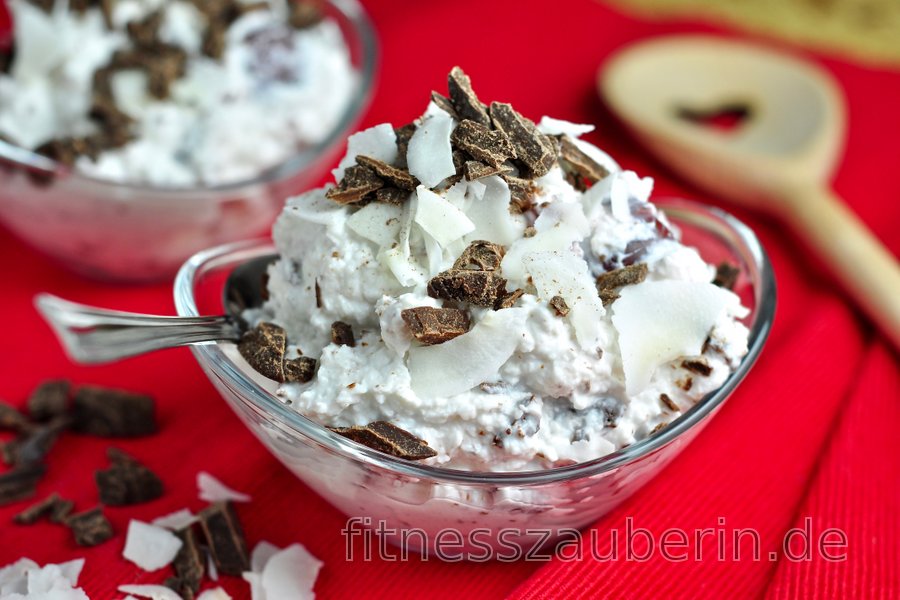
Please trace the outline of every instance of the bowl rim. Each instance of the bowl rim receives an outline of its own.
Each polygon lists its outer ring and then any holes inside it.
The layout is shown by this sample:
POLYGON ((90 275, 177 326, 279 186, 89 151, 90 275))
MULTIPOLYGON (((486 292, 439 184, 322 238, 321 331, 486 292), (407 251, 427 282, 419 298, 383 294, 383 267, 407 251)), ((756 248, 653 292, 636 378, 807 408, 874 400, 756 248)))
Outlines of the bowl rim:
MULTIPOLYGON (((358 70, 359 78, 356 88, 340 118, 324 139, 293 154, 287 159, 264 170, 252 178, 212 185, 180 186, 158 186, 141 183, 120 182, 84 174, 47 157, 0 139, 0 160, 33 172, 45 173, 62 179, 80 181, 107 190, 111 198, 123 197, 115 192, 126 191, 134 194, 151 193, 155 196, 166 196, 177 197, 184 194, 229 192, 285 179, 302 171, 345 140, 349 132, 357 125, 373 98, 377 71, 380 60, 380 49, 374 26, 359 0, 323 0, 324 5, 338 16, 339 25, 346 23, 358 39, 360 46, 360 66, 358 70)), ((346 41, 349 37, 342 29, 342 35, 346 41)))
MULTIPOLYGON (((691 408, 658 432, 614 452, 592 460, 549 469, 525 471, 468 471, 438 466, 425 465, 391 456, 359 445, 291 409, 250 377, 227 356, 217 341, 192 346, 193 355, 202 365, 211 367, 218 377, 240 390, 242 399, 305 438, 309 438, 331 450, 352 459, 405 476, 452 483, 510 485, 536 485, 563 482, 611 471, 657 451, 701 423, 719 407, 749 372, 762 350, 773 324, 776 302, 775 278, 769 259, 759 240, 749 227, 724 210, 691 201, 673 198, 654 202, 670 217, 678 221, 693 213, 697 219, 708 218, 720 221, 745 248, 742 257, 755 280, 753 292, 755 303, 754 319, 750 324, 747 355, 719 388, 703 397, 691 408)), ((194 281, 203 270, 242 256, 247 259, 274 252, 272 241, 256 239, 232 243, 199 252, 186 261, 176 276, 174 290, 177 313, 183 317, 200 316, 193 293, 194 281)), ((687 218, 685 222, 714 234, 720 234, 687 218)))

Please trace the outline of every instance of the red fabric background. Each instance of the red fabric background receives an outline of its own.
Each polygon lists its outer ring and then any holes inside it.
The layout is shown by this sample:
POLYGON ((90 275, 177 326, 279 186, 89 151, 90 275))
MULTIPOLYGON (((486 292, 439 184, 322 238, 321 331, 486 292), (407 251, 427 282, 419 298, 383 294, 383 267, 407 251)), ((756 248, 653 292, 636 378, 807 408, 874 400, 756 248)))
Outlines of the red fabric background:
MULTIPOLYGON (((128 310, 172 314, 171 286, 120 287, 81 280, 52 264, 0 229, 0 252, 4 258, 1 305, 8 319, 0 370, 0 398, 20 405, 34 386, 47 377, 68 377, 76 382, 118 385, 157 396, 162 434, 117 444, 162 474, 168 490, 162 499, 137 507, 106 509, 120 535, 131 517, 147 519, 181 507, 200 508, 193 481, 197 470, 208 470, 255 499, 238 507, 251 545, 263 538, 281 546, 299 540, 326 563, 315 590, 323 597, 547 598, 562 597, 899 597, 900 580, 900 443, 895 433, 900 417, 900 380, 897 357, 844 300, 823 268, 774 221, 725 205, 757 231, 771 255, 779 284, 779 309, 772 337, 756 368, 698 440, 664 473, 626 504, 596 524, 602 550, 608 550, 609 529, 624 529, 626 517, 658 536, 668 528, 755 528, 762 542, 762 560, 716 560, 716 541, 706 538, 700 547, 707 559, 673 563, 656 556, 645 564, 626 560, 503 564, 345 562, 341 515, 304 486, 264 451, 220 400, 186 350, 179 349, 103 367, 71 366, 30 304, 35 293, 47 291, 82 302, 128 310), (809 517, 814 535, 831 526, 843 529, 849 537, 846 562, 787 561, 781 549, 784 533, 809 517)), ((375 101, 363 125, 389 121, 401 125, 422 112, 431 89, 444 90, 446 72, 456 63, 468 70, 482 99, 511 101, 527 116, 549 115, 599 126, 590 137, 627 167, 655 177, 657 194, 685 196, 718 205, 722 202, 686 185, 639 149, 598 103, 593 84, 597 68, 611 52, 629 42, 663 33, 716 30, 697 24, 653 24, 636 20, 590 0, 551 4, 511 0, 436 2, 372 0, 366 3, 382 38, 382 68, 375 101)), ((834 186, 895 254, 900 254, 900 178, 896 177, 900 149, 900 74, 812 55, 843 83, 850 111, 847 149, 834 186)), ((90 550, 76 547, 65 529, 48 524, 17 528, 9 520, 24 503, 0 508, 0 566, 24 555, 43 563, 87 557, 82 583, 92 598, 113 598, 116 584, 162 581, 163 573, 145 574, 120 557, 124 536, 90 550)), ((57 490, 85 509, 97 503, 92 472, 105 464, 105 441, 66 435, 53 453, 39 496, 57 490)), ((244 582, 226 578, 224 585, 236 599, 250 598, 244 582)))

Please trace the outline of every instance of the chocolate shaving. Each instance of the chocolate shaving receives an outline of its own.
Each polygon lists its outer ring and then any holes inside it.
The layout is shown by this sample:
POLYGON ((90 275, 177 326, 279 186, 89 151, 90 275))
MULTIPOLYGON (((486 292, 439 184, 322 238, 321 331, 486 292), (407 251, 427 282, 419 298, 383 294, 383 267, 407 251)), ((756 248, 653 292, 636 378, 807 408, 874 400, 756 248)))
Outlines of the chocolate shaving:
POLYGON ((129 21, 126 25, 126 30, 131 41, 138 48, 145 48, 152 49, 157 42, 157 38, 163 18, 163 14, 161 10, 157 10, 152 12, 142 19, 129 21))
POLYGON ((40 384, 32 393, 27 402, 27 408, 32 419, 39 422, 44 422, 61 415, 68 411, 71 394, 71 384, 65 380, 51 380, 40 384))
POLYGON ((384 182, 372 169, 359 165, 354 165, 345 170, 344 176, 337 186, 330 189, 326 192, 326 197, 331 200, 343 205, 357 203, 361 201, 369 194, 384 186, 384 182))
POLYGON ((710 375, 712 373, 712 369, 705 357, 699 357, 697 358, 686 359, 682 361, 681 366, 684 369, 694 373, 705 377, 710 375))
POLYGON ((505 251, 503 247, 495 243, 483 240, 477 240, 470 243, 454 263, 453 270, 463 270, 492 271, 499 270, 505 251))
POLYGON ((244 535, 233 506, 229 503, 218 502, 209 506, 199 513, 200 523, 206 537, 213 560, 219 572, 229 575, 240 576, 242 572, 249 570, 249 563, 244 535))
POLYGON ((314 288, 315 298, 316 305, 317 309, 321 309, 323 305, 322 298, 321 289, 317 280, 315 280, 314 288))
POLYGON ((49 423, 30 430, 28 434, 20 437, 4 448, 4 460, 9 464, 22 465, 27 464, 40 463, 49 452, 61 432, 69 426, 72 421, 66 416, 62 416, 49 423))
POLYGON ((96 546, 110 539, 113 535, 112 525, 105 516, 102 511, 100 506, 69 517, 65 522, 72 532, 74 536, 76 544, 80 546, 96 546))
POLYGON ((497 167, 487 165, 479 161, 468 160, 463 164, 462 171, 467 181, 474 181, 486 177, 494 175, 499 175, 503 176, 507 173, 511 171, 511 168, 505 165, 501 165, 497 167))
POLYGON ((521 214, 533 209, 535 205, 535 197, 539 189, 534 182, 529 180, 508 175, 500 175, 506 182, 509 188, 511 196, 510 207, 511 211, 521 214))
MULTIPOLYGON (((174 533, 182 541, 182 545, 173 562, 173 566, 176 576, 172 582, 175 586, 170 586, 186 600, 193 600, 198 593, 205 570, 205 558, 200 549, 194 531, 190 526, 174 533)), ((165 585, 170 585, 168 580, 165 585)))
POLYGON ((291 383, 293 382, 306 383, 312 380, 315 375, 318 364, 316 360, 309 357, 301 356, 294 359, 286 359, 283 364, 284 374, 284 382, 291 383))
POLYGON ((571 176, 575 188, 583 191, 593 184, 609 175, 608 170, 596 162, 575 145, 574 141, 568 136, 564 135, 560 137, 559 164, 567 174, 571 176))
POLYGON ((13 517, 13 521, 17 524, 24 525, 31 525, 44 518, 48 518, 54 522, 61 522, 71 509, 73 505, 72 501, 62 499, 57 493, 54 493, 44 499, 28 507, 13 517))
POLYGON ((683 390, 688 392, 692 388, 693 382, 693 377, 687 377, 683 379, 676 380, 675 384, 683 390))
POLYGON ((507 293, 497 300, 494 307, 495 310, 500 310, 513 307, 524 294, 524 290, 520 289, 516 289, 515 291, 507 293))
POLYGON ((92 386, 83 386, 76 391, 73 404, 73 431, 103 437, 137 437, 156 433, 158 429, 155 417, 154 401, 152 397, 122 390, 92 386))
POLYGON ((470 79, 459 66, 454 66, 448 77, 448 89, 451 103, 460 118, 470 120, 485 126, 490 126, 491 121, 486 108, 479 100, 472 88, 470 79))
POLYGON ((652 435, 656 433, 666 427, 670 423, 666 422, 661 422, 663 423, 660 423, 651 430, 649 435, 652 435))
POLYGON ((495 102, 490 106, 490 116, 496 129, 505 133, 515 150, 517 159, 524 167, 524 173, 530 178, 536 178, 545 175, 555 164, 557 156, 557 149, 552 139, 538 131, 534 123, 517 112, 510 104, 495 102))
POLYGON ((420 182, 407 171, 390 165, 382 161, 363 155, 358 155, 355 160, 360 166, 365 167, 373 171, 377 176, 399 188, 409 191, 414 191, 420 182))
POLYGON ((87 137, 75 138, 70 137, 50 140, 38 146, 33 152, 47 157, 68 167, 72 167, 79 156, 87 156, 91 158, 96 158, 98 154, 98 150, 91 138, 87 137))
POLYGON ((451 116, 455 120, 459 121, 460 119, 451 101, 446 97, 435 91, 431 91, 431 99, 434 104, 451 116))
POLYGON ((660 400, 664 406, 669 409, 676 412, 680 410, 677 404, 666 394, 662 393, 660 396, 660 400))
POLYGON ((384 187, 375 191, 375 199, 376 201, 399 206, 405 203, 409 199, 410 195, 409 191, 393 187, 384 187))
POLYGON ((268 378, 280 382, 285 382, 284 365, 284 357, 286 352, 287 340, 286 332, 280 327, 271 323, 261 322, 256 327, 245 332, 238 345, 239 352, 254 370, 268 378))
POLYGON ((625 285, 632 285, 640 283, 645 280, 649 269, 645 263, 639 263, 630 265, 604 273, 597 277, 596 281, 598 292, 604 306, 606 306, 619 297, 619 294, 615 291, 625 285))
POLYGON ((452 308, 436 308, 424 306, 402 310, 401 316, 410 332, 417 341, 426 345, 433 345, 442 343, 466 333, 470 326, 470 316, 464 311, 452 308))
POLYGON ((107 470, 98 470, 95 474, 95 480, 98 488, 101 503, 108 506, 121 506, 138 504, 159 498, 163 493, 163 483, 152 471, 132 457, 117 449, 111 447, 107 452, 111 465, 107 470))
POLYGON ((397 167, 407 168, 407 155, 409 142, 417 128, 414 122, 394 129, 398 154, 397 167))
POLYGON ((721 262, 716 268, 716 273, 712 283, 718 286, 726 289, 733 290, 741 272, 739 268, 727 262, 721 262))
POLYGON ((467 119, 460 122, 451 135, 451 141, 457 148, 466 152, 474 158, 488 164, 497 169, 501 168, 506 160, 517 157, 515 149, 504 132, 490 129, 486 126, 474 121, 467 119))
POLYGON ((290 7, 289 24, 296 29, 305 29, 313 26, 321 22, 324 17, 322 9, 319 2, 312 0, 292 0, 288 3, 290 7))
POLYGON ((31 426, 30 422, 26 416, 20 411, 11 405, 4 402, 0 401, 0 430, 13 430, 19 432, 23 432, 29 430, 31 426))
POLYGON ((341 321, 337 321, 331 324, 331 339, 333 344, 355 347, 355 341, 352 329, 350 325, 341 321))
POLYGON ((432 457, 437 455, 436 451, 429 447, 425 441, 402 429, 386 421, 376 421, 364 426, 340 427, 328 427, 334 432, 369 448, 400 458, 411 460, 420 460, 432 457))
POLYGON ((42 478, 46 471, 46 466, 39 463, 29 463, 17 467, 0 475, 0 506, 29 498, 35 495, 37 482, 42 478))
POLYGON ((490 271, 476 271, 451 269, 435 276, 428 282, 427 292, 430 297, 442 299, 468 302, 482 307, 493 308, 498 299, 505 296, 506 280, 495 273, 490 271))
POLYGON ((564 317, 568 315, 570 310, 565 300, 562 296, 557 295, 550 299, 549 304, 555 311, 558 316, 564 317))

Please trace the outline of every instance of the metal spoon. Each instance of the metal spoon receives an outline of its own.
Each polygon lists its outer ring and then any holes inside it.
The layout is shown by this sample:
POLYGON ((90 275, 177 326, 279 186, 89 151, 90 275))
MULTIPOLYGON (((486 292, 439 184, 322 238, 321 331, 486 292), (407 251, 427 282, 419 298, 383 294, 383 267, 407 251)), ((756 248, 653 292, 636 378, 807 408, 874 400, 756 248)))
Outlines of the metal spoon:
POLYGON ((780 217, 827 262, 846 291, 900 350, 900 264, 830 188, 829 181, 843 147, 846 116, 841 89, 825 71, 804 60, 754 45, 710 36, 670 36, 630 46, 613 57, 600 72, 599 90, 611 108, 658 157, 690 180, 724 198, 780 217), (705 113, 739 105, 745 107, 750 117, 735 130, 724 132, 702 127, 678 115, 705 113))
POLYGON ((251 260, 235 268, 227 278, 223 294, 226 315, 194 317, 157 316, 109 310, 74 303, 46 293, 35 297, 35 306, 54 331, 69 357, 76 362, 86 364, 104 363, 161 349, 214 341, 237 341, 248 326, 240 315, 246 308, 262 306, 263 301, 262 290, 263 274, 277 255, 268 255, 251 260))

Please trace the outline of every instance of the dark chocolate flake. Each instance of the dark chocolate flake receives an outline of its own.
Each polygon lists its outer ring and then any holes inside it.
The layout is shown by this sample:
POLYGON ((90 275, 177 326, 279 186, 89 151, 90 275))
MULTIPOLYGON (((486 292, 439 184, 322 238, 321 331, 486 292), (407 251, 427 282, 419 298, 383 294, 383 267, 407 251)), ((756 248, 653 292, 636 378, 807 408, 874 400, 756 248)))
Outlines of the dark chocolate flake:
POLYGON ((660 400, 663 405, 670 410, 676 412, 680 410, 678 406, 671 398, 671 397, 664 393, 660 394, 660 400))
POLYGON ((616 290, 626 285, 632 285, 640 283, 645 280, 649 269, 645 263, 639 263, 630 265, 604 273, 597 277, 596 283, 599 295, 605 307, 620 296, 616 290))
POLYGON ((199 513, 200 522, 210 549, 211 556, 219 572, 229 575, 240 576, 242 572, 249 570, 249 563, 244 535, 233 506, 229 503, 218 502, 209 506, 199 513))
POLYGON ((405 203, 409 198, 411 192, 393 187, 383 187, 375 191, 375 201, 399 206, 405 203))
POLYGON ((515 213, 522 214, 534 208, 535 204, 535 197, 539 189, 534 182, 529 180, 508 175, 501 175, 508 185, 511 195, 510 206, 510 210, 515 213))
POLYGON ((682 368, 689 371, 704 377, 708 376, 712 373, 712 369, 705 357, 697 357, 699 358, 684 359, 681 364, 682 368))
POLYGON ((538 178, 550 171, 556 161, 557 155, 556 145, 550 137, 539 132, 533 122, 519 114, 510 104, 495 102, 490 106, 490 116, 496 129, 505 133, 515 150, 517 159, 524 167, 524 173, 530 178, 538 178))
POLYGON ((498 299, 505 295, 506 280, 495 273, 490 271, 477 271, 452 269, 441 273, 434 277, 428 282, 427 292, 430 297, 448 300, 463 301, 483 307, 493 308, 498 299))
POLYGON ((384 187, 384 182, 372 169, 359 165, 354 165, 345 170, 344 176, 337 186, 330 189, 326 192, 326 197, 331 200, 340 204, 351 204, 360 202, 369 194, 374 192, 380 188, 384 187))
POLYGON ((10 463, 20 465, 41 462, 47 455, 62 431, 70 426, 72 420, 67 416, 59 416, 49 423, 39 426, 31 430, 25 435, 20 436, 6 451, 9 455, 5 457, 10 463))
POLYGON ((329 428, 336 433, 367 447, 401 458, 412 460, 420 460, 436 456, 436 451, 429 447, 427 442, 400 428, 386 421, 376 421, 364 426, 360 426, 329 428))
POLYGON ((287 336, 285 331, 280 327, 271 323, 261 322, 254 328, 245 332, 238 345, 239 352, 254 370, 266 377, 282 383, 285 379, 283 366, 287 343, 287 336))
POLYGON ((284 382, 291 383, 295 382, 306 383, 312 380, 315 375, 318 363, 315 359, 309 357, 302 356, 292 359, 286 359, 283 364, 284 376, 284 382))
POLYGON ((163 485, 159 477, 148 468, 132 457, 117 449, 111 447, 108 451, 108 456, 112 464, 107 470, 98 470, 95 474, 95 480, 98 488, 101 503, 108 506, 122 506, 143 503, 160 497, 163 493, 163 485))
POLYGON ((0 430, 11 430, 19 432, 23 432, 29 429, 31 425, 29 419, 20 411, 11 405, 4 402, 0 401, 0 430))
POLYGON ((435 91, 431 91, 431 99, 434 104, 451 116, 455 120, 460 120, 459 116, 451 101, 446 97, 435 91))
POLYGON ((76 543, 80 546, 96 546, 110 539, 113 535, 113 531, 112 526, 103 513, 100 506, 69 517, 65 522, 72 532, 76 543))
POLYGON ((356 162, 362 166, 372 170, 377 176, 399 188, 409 191, 414 191, 419 184, 418 180, 407 171, 390 165, 382 161, 363 155, 356 156, 356 162))
POLYGON ((470 160, 464 163, 462 171, 467 181, 474 181, 486 177, 503 173, 504 173, 508 170, 503 166, 496 167, 487 165, 479 161, 470 160))
POLYGON ((716 268, 716 273, 712 283, 718 286, 729 290, 733 290, 741 272, 739 268, 727 262, 721 262, 716 268))
POLYGON ((563 297, 558 295, 551 298, 549 302, 550 306, 555 310, 556 314, 562 317, 567 316, 570 310, 568 305, 563 297))
POLYGON ((564 135, 560 138, 559 161, 560 165, 566 173, 572 176, 576 189, 583 190, 588 187, 583 183, 593 184, 609 175, 608 170, 591 158, 579 148, 569 136, 564 135))
POLYGON ((477 240, 470 243, 455 262, 452 269, 457 270, 495 271, 499 269, 505 252, 503 247, 495 243, 483 240, 477 240))
POLYGON ((417 128, 414 122, 394 129, 398 154, 397 166, 405 168, 407 165, 407 154, 409 142, 417 128))
POLYGON ((40 384, 32 393, 27 402, 27 408, 32 419, 41 422, 47 421, 68 411, 71 394, 71 384, 65 380, 51 380, 40 384))
POLYGON ((355 341, 352 329, 350 325, 341 321, 335 321, 331 326, 331 339, 333 344, 355 347, 355 341))
POLYGON ((199 547, 194 531, 190 526, 174 533, 182 540, 182 545, 173 562, 173 568, 176 574, 175 581, 177 587, 172 588, 186 600, 193 600, 198 593, 205 570, 205 558, 199 547))
POLYGON ((92 386, 83 386, 77 390, 73 403, 73 431, 103 437, 136 437, 156 433, 158 429, 155 417, 154 401, 152 397, 122 390, 92 386))
POLYGON ((516 152, 508 137, 501 131, 491 130, 486 126, 474 121, 466 119, 460 122, 451 134, 451 143, 476 159, 482 161, 495 168, 501 168, 504 162, 516 156, 516 152))
POLYGON ((31 505, 13 517, 13 521, 17 524, 24 525, 31 525, 44 518, 49 518, 55 522, 59 522, 58 518, 54 518, 59 515, 61 506, 67 506, 71 509, 71 501, 65 500, 56 493, 54 493, 44 499, 36 503, 31 505))
POLYGON ((450 101, 460 118, 472 120, 485 126, 489 126, 491 121, 486 108, 480 101, 472 88, 470 79, 459 66, 454 66, 448 77, 448 89, 450 101))
POLYGON ((524 290, 520 289, 517 289, 512 292, 506 293, 495 302, 494 310, 500 310, 513 307, 524 294, 524 290))
POLYGON ((470 326, 470 318, 467 312, 452 308, 437 308, 425 306, 401 310, 401 316, 410 332, 418 342, 428 345, 433 345, 442 343, 466 333, 470 326))
POLYGON ((0 475, 0 506, 33 497, 36 492, 36 485, 46 471, 46 466, 39 463, 29 463, 15 468, 0 475))

